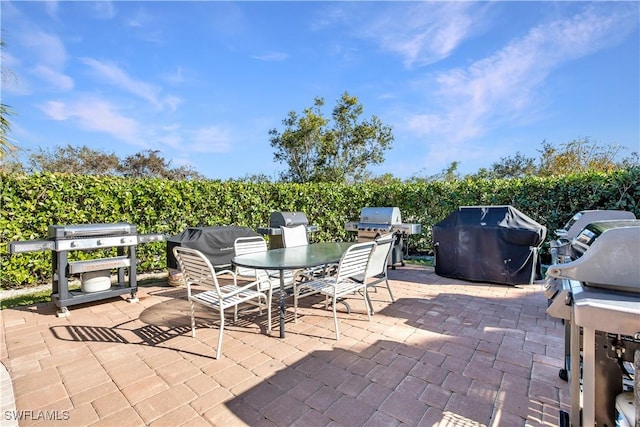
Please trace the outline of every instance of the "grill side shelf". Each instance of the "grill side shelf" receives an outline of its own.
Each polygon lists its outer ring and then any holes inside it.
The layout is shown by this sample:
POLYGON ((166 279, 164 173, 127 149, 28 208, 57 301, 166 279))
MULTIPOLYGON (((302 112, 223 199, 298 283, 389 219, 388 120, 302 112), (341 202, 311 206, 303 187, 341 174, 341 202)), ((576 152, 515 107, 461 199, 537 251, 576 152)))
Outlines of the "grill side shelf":
POLYGON ((33 240, 31 241, 15 241, 9 243, 9 253, 11 254, 31 252, 50 250, 55 250, 55 242, 50 240, 33 240))

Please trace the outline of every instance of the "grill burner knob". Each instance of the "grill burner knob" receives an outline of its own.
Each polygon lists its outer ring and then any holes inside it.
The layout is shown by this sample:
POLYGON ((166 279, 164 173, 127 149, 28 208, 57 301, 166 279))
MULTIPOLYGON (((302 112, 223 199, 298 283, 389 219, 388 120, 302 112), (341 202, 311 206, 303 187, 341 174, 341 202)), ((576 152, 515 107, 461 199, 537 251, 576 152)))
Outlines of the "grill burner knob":
POLYGON ((97 240, 96 243, 97 247, 98 246, 102 245, 103 242, 101 240, 97 240))
POLYGON ((72 248, 77 246, 76 242, 71 241, 73 242, 70 243, 70 247, 72 247, 72 248))

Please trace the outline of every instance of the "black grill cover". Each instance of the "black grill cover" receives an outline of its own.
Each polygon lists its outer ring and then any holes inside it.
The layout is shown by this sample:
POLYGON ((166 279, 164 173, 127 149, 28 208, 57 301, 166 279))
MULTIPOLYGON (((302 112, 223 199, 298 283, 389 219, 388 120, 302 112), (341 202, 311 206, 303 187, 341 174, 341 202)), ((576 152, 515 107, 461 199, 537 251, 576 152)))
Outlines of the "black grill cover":
POLYGON ((546 227, 539 224, 512 206, 474 206, 462 207, 452 212, 443 220, 432 227, 436 258, 435 269, 436 275, 467 280, 490 282, 505 284, 522 284, 529 283, 532 277, 532 271, 535 267, 535 279, 541 278, 538 248, 542 245, 546 236, 546 227))
POLYGON ((177 261, 173 254, 173 247, 178 246, 186 247, 196 249, 200 251, 209 259, 213 266, 229 266, 234 253, 233 245, 236 238, 240 237, 259 236, 256 232, 251 229, 246 227, 228 226, 215 226, 213 227, 200 227, 188 228, 179 234, 171 237, 167 241, 166 259, 167 263, 167 268, 174 269, 178 269, 177 261))

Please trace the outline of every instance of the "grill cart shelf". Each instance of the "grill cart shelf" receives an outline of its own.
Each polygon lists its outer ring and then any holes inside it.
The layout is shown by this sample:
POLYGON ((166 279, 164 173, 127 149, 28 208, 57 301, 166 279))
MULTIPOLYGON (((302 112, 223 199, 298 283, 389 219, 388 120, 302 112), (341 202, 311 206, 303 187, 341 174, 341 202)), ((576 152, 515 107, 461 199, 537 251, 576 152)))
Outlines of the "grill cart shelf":
POLYGON ((60 225, 49 226, 47 240, 12 242, 8 245, 10 254, 49 250, 51 254, 52 274, 52 300, 59 308, 58 317, 65 317, 69 315, 68 306, 96 301, 115 297, 129 293, 131 302, 137 302, 136 255, 136 244, 164 240, 164 235, 157 233, 141 235, 136 234, 136 226, 128 223, 110 224, 60 225), (71 274, 97 272, 107 272, 117 269, 117 282, 102 290, 93 291, 77 290, 69 290, 68 278, 71 274), (68 255, 70 251, 83 251, 116 248, 116 257, 69 262, 68 255))

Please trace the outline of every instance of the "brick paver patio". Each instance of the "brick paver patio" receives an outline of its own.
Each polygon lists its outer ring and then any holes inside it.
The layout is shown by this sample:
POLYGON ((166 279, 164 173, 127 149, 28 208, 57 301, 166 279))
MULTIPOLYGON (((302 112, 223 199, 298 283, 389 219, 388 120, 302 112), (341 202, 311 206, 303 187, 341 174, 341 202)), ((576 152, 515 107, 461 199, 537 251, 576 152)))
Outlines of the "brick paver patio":
POLYGON ((511 286, 465 282, 436 276, 431 268, 408 266, 389 271, 396 303, 391 303, 385 288, 371 294, 376 312, 369 324, 361 297, 351 299, 352 314, 340 310, 341 341, 335 341, 332 316, 319 299, 304 298, 296 324, 288 313, 286 339, 277 338, 277 310, 271 336, 266 335, 266 314, 244 313, 237 323, 227 322, 221 360, 214 359, 217 333, 213 314, 198 310, 197 338, 190 336, 189 311, 184 289, 159 285, 141 287, 137 305, 118 298, 91 304, 70 307, 71 317, 56 318, 53 303, 1 311, 1 359, 13 382, 16 412, 4 412, 1 425, 11 425, 12 413, 18 416, 20 426, 207 426, 212 425, 295 426, 557 426, 559 409, 569 410, 569 385, 558 378, 558 371, 563 365, 563 327, 546 314, 547 303, 540 285, 511 286))

